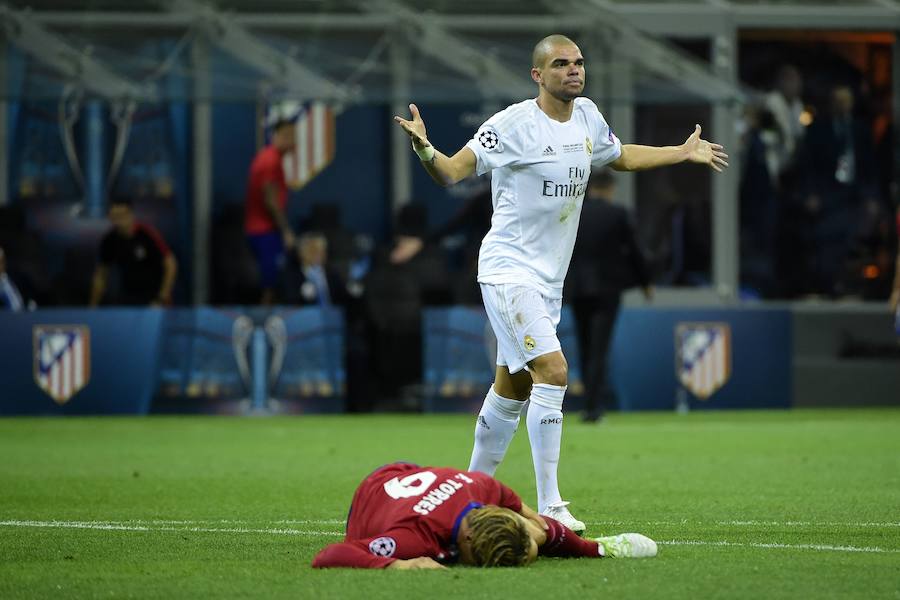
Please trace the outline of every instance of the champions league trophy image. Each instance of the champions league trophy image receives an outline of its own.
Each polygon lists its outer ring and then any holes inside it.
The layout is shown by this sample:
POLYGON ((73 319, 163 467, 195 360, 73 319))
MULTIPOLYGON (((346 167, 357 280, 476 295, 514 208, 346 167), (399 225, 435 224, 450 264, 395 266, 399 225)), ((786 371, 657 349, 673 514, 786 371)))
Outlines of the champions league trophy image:
POLYGON ((251 317, 243 315, 235 319, 232 329, 232 344, 239 372, 250 396, 241 402, 247 413, 263 415, 278 412, 280 402, 271 395, 271 390, 274 389, 283 368, 287 345, 287 331, 284 320, 279 315, 271 315, 266 318, 262 326, 256 325, 251 317))

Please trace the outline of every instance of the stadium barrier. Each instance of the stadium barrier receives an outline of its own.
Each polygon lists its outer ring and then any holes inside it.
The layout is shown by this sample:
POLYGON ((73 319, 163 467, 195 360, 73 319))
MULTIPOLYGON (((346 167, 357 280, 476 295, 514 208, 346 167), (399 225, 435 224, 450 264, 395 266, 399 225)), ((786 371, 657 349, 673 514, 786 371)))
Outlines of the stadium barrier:
POLYGON ((0 407, 0 415, 142 414, 148 412, 155 384, 157 359, 161 340, 160 332, 164 314, 162 310, 131 309, 106 309, 102 310, 41 310, 25 313, 0 313, 0 407))
MULTIPOLYGON (((483 308, 466 306, 425 309, 423 316, 423 360, 425 396, 423 409, 427 412, 477 412, 480 408, 487 390, 494 378, 496 359, 496 341, 483 308)), ((569 366, 569 382, 566 404, 567 410, 580 410, 584 405, 584 387, 575 322, 570 308, 564 305, 558 329, 558 336, 569 366)))
POLYGON ((145 414, 150 411, 243 413, 254 409, 267 412, 343 412, 345 406, 344 321, 341 311, 331 308, 235 308, 222 310, 204 307, 193 309, 166 309, 40 310, 28 313, 0 313, 0 414, 66 415, 71 414, 145 414))
MULTIPOLYGON (((791 404, 791 314, 785 309, 657 308, 626 308, 619 314, 612 342, 610 376, 621 410, 647 410, 745 408, 788 408, 791 404)), ((426 400, 425 411, 477 411, 493 378, 496 343, 484 312, 481 308, 453 307, 426 310, 423 321, 426 400)), ((569 364, 569 393, 566 399, 567 410, 579 410, 584 404, 584 388, 574 320, 570 309, 564 306, 558 331, 563 350, 569 364)))
MULTIPOLYGON (((0 313, 0 415, 143 414, 150 412, 343 412, 345 407, 344 322, 342 313, 334 309, 253 308, 42 310, 28 313, 0 313)), ((879 305, 799 304, 777 306, 625 307, 619 315, 612 342, 609 373, 621 410, 672 410, 822 406, 900 405, 900 351, 889 314, 879 305)), ((496 344, 482 308, 454 307, 425 310, 423 317, 424 410, 428 412, 475 412, 493 378, 496 344)), ((571 310, 564 306, 558 333, 571 370, 566 408, 574 412, 583 406, 582 368, 571 310)))

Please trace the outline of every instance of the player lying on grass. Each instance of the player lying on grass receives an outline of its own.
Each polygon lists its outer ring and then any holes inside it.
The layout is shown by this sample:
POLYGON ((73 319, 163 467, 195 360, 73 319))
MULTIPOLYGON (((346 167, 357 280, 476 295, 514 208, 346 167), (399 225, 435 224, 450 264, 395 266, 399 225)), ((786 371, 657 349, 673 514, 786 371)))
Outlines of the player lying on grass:
POLYGON ((656 543, 641 534, 629 533, 586 541, 555 519, 541 516, 522 502, 516 493, 489 475, 443 467, 422 467, 408 463, 393 463, 375 470, 357 488, 351 504, 344 541, 327 546, 314 558, 313 567, 338 567, 416 569, 445 568, 444 564, 457 562, 478 566, 522 566, 531 563, 538 555, 555 557, 628 558, 653 557, 657 552, 656 543))

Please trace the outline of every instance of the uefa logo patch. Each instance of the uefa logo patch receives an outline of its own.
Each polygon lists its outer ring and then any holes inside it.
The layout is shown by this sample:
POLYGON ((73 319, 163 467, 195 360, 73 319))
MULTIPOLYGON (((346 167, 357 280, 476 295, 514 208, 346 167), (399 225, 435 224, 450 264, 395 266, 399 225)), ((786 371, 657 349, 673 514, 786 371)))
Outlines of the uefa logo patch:
POLYGON ((706 400, 727 383, 731 374, 731 336, 730 327, 727 323, 711 322, 689 322, 677 324, 675 331, 676 356, 675 363, 676 376, 680 384, 701 400, 706 400))
POLYGON ((501 149, 499 135, 492 129, 487 127, 478 132, 477 138, 482 147, 489 151, 499 150, 501 149))
POLYGON ((88 384, 90 377, 90 332, 88 326, 56 325, 35 325, 33 329, 33 371, 34 379, 39 388, 46 392, 57 404, 64 404, 88 384))
POLYGON ((393 555, 396 549, 396 543, 393 538, 385 536, 386 537, 380 537, 371 541, 369 545, 369 549, 374 555, 384 557, 389 557, 393 555))

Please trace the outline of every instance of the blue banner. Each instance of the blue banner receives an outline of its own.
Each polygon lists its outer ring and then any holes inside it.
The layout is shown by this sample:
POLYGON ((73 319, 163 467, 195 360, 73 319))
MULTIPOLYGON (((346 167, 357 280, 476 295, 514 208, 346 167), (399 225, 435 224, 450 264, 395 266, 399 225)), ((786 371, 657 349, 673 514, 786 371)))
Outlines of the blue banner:
POLYGON ((165 412, 190 412, 239 413, 255 408, 279 412, 342 412, 345 404, 346 375, 344 365, 344 320, 341 310, 326 307, 284 308, 235 307, 222 309, 204 307, 195 309, 176 309, 168 311, 165 322, 158 392, 153 410, 165 412), (253 377, 265 379, 261 383, 268 394, 263 406, 252 407, 250 398, 253 377), (261 330, 265 341, 264 364, 253 366, 257 358, 251 348, 254 330, 261 330))
POLYGON ((0 312, 0 415, 145 414, 152 408, 158 412, 194 412, 241 413, 251 409, 251 378, 258 374, 268 392, 263 408, 273 412, 343 412, 345 406, 344 323, 342 311, 331 308, 252 308, 216 309, 204 307, 195 309, 144 309, 42 310, 29 313, 0 312), (259 365, 255 365, 250 340, 257 331, 263 331, 266 349, 259 365))
POLYGON ((144 414, 148 411, 154 388, 163 311, 156 309, 107 309, 103 310, 43 310, 27 313, 0 313, 0 414, 66 415, 71 414, 144 414))
MULTIPOLYGON (((331 307, 307 307, 299 309, 281 309, 272 314, 274 318, 282 320, 287 335, 283 364, 279 370, 270 373, 273 384, 272 394, 281 404, 293 402, 295 410, 299 412, 343 412, 346 389, 346 373, 344 364, 345 344, 344 316, 341 310, 331 307)), ((271 332, 276 330, 278 321, 270 321, 267 329, 271 332)))
MULTIPOLYGON (((477 412, 495 375, 496 341, 483 308, 459 307, 425 309, 423 316, 423 354, 425 397, 424 409, 428 412, 477 412)), ((579 410, 583 405, 583 386, 576 330, 572 313, 568 307, 563 307, 560 323, 556 330, 569 366, 569 392, 566 399, 566 410, 579 410)))
POLYGON ((744 408, 788 408, 791 404, 792 317, 788 310, 756 308, 726 309, 680 309, 628 308, 620 312, 612 341, 610 373, 621 410, 648 410, 744 408))

